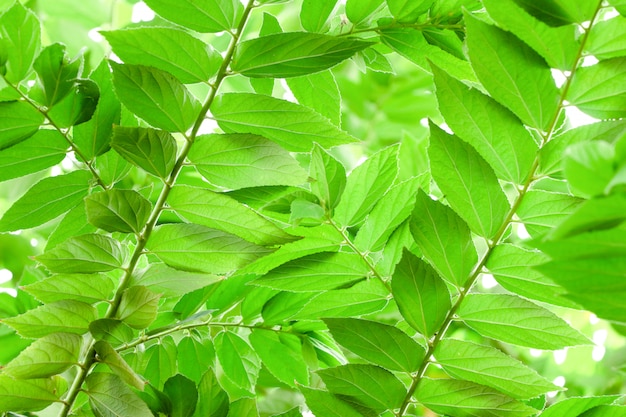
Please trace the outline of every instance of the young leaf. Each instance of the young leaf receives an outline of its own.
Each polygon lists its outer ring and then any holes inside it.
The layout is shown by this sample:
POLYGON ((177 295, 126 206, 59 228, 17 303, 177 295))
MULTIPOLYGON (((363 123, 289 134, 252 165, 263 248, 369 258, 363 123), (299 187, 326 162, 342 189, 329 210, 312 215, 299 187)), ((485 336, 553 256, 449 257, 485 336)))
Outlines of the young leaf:
POLYGON ((341 319, 332 319, 328 318, 324 320, 335 340, 341 345, 363 358, 386 369, 410 373, 416 371, 423 359, 424 353, 421 346, 398 328, 388 325, 372 321, 351 318, 341 319))
POLYGON ((194 415, 198 417, 227 417, 229 409, 229 399, 226 393, 219 384, 216 376, 211 368, 207 369, 198 385, 198 401, 195 414, 194 415))
POLYGON ((238 16, 241 14, 242 6, 240 2, 231 0, 205 0, 201 1, 195 0, 149 0, 145 2, 149 7, 164 18, 173 22, 202 33, 210 33, 228 31, 235 27, 238 16))
POLYGON ((159 226, 155 229, 147 245, 148 249, 170 266, 181 270, 196 271, 214 274, 226 273, 242 267, 260 257, 271 252, 264 248, 245 241, 234 235, 194 224, 171 224, 159 226))
POLYGON ((418 193, 414 211, 410 221, 410 230, 425 257, 442 278, 457 286, 465 286, 465 281, 469 276, 477 260, 477 253, 472 241, 470 230, 465 222, 450 208, 432 199, 421 190, 418 193))
POLYGON ((175 140, 169 133, 159 130, 147 128, 119 127, 115 127, 111 145, 123 158, 146 171, 165 180, 174 166, 176 158, 176 144, 175 140))
POLYGON ((410 325, 429 339, 441 326, 446 317, 451 306, 450 295, 447 286, 432 267, 407 250, 404 250, 401 261, 396 267, 392 281, 392 292, 401 314, 410 325))
POLYGON ((323 369, 316 372, 321 378, 330 392, 343 398, 349 399, 374 410, 379 413, 385 410, 399 407, 403 400, 406 393, 404 385, 390 372, 378 366, 359 364, 349 364, 338 367, 323 369))
POLYGON ((286 81, 289 88, 300 104, 309 107, 332 121, 336 126, 340 126, 341 122, 341 114, 340 110, 341 100, 339 89, 333 73, 329 70, 304 76, 289 78, 286 81))
POLYGON ((145 403, 129 388, 124 383, 119 377, 113 374, 100 372, 92 372, 86 379, 87 388, 86 392, 92 405, 99 413, 102 417, 120 417, 124 416, 151 417, 153 416, 145 403))
POLYGON ((538 411, 520 402, 512 399, 496 391, 491 388, 469 382, 450 379, 433 379, 425 378, 421 380, 415 396, 421 403, 435 412, 447 415, 470 417, 494 416, 525 417, 536 414, 538 411))
POLYGON ((338 397, 326 391, 319 390, 301 386, 297 387, 303 395, 309 408, 316 416, 323 417, 363 417, 363 414, 359 412, 349 404, 338 397))
POLYGON ((57 273, 87 273, 104 272, 119 268, 121 267, 124 259, 124 254, 118 241, 104 235, 92 234, 87 234, 71 238, 39 256, 35 258, 46 267, 49 271, 57 273))
POLYGON ((46 335, 58 332, 71 333, 81 335, 87 332, 90 322, 96 320, 97 316, 95 308, 88 304, 79 301, 71 300, 63 300, 57 302, 45 304, 18 316, 3 319, 2 322, 14 329, 23 337, 28 338, 39 338, 46 335))
POLYGON ((0 102, 0 150, 10 147, 30 137, 35 134, 44 120, 43 114, 27 103, 22 101, 12 101, 8 102, 0 102))
POLYGON ((142 329, 148 327, 156 318, 160 295, 156 294, 152 292, 144 286, 132 286, 123 292, 120 304, 117 313, 119 319, 131 327, 137 329, 142 329))
POLYGON ((89 195, 85 200, 85 203, 88 221, 93 225, 109 232, 140 233, 148 219, 152 208, 150 202, 135 191, 129 190, 112 189, 89 195))
POLYGON ((52 130, 38 130, 34 135, 23 141, 6 149, 0 151, 0 181, 4 181, 44 170, 61 162, 65 156, 68 143, 59 132, 52 130))
POLYGON ((178 297, 204 287, 215 283, 223 279, 223 277, 209 274, 193 273, 177 270, 160 263, 152 263, 148 270, 142 273, 137 279, 133 281, 133 284, 147 287, 156 294, 160 294, 164 297, 178 297))
POLYGON ((35 58, 38 54, 41 43, 41 28, 40 23, 34 13, 19 2, 14 2, 13 5, 0 16, 0 39, 2 39, 2 46, 3 52, 2 65, 5 69, 4 79, 12 83, 17 83, 24 79, 28 74, 35 58))
POLYGON ((58 301, 65 299, 72 299, 89 303, 96 303, 101 301, 108 300, 114 289, 113 281, 108 277, 102 274, 85 275, 83 274, 59 274, 43 280, 35 282, 21 288, 42 302, 47 303, 58 301))
POLYGON ((261 364, 256 352, 251 348, 247 342, 235 333, 228 331, 222 331, 214 339, 216 353, 225 375, 234 383, 239 387, 251 393, 254 392, 254 388, 261 364))
POLYGON ((168 396, 171 403, 171 412, 169 415, 172 417, 191 417, 194 413, 198 399, 198 391, 195 384, 190 380, 182 375, 178 374, 168 379, 165 383, 163 392, 168 396))
POLYGON ((355 138, 340 130, 327 119, 309 108, 297 104, 267 96, 245 93, 230 93, 217 96, 210 112, 226 132, 250 133, 263 136, 277 143, 288 151, 299 152, 309 152, 315 142, 326 148, 354 142, 355 138))
POLYGON ((559 100, 559 94, 547 65, 541 57, 516 37, 494 26, 489 25, 466 13, 465 17, 469 55, 472 66, 481 82, 494 98, 514 112, 524 123, 541 130, 548 130, 554 121, 559 100))
POLYGON ((567 346, 583 345, 588 344, 589 340, 553 313, 542 307, 516 296, 501 294, 471 294, 464 301, 458 311, 459 317, 469 326, 484 336, 522 346, 550 350, 561 349, 567 346))
POLYGON ((599 406, 611 404, 621 396, 615 395, 605 395, 607 396, 585 397, 574 397, 565 399, 554 404, 547 408, 541 415, 543 417, 578 417, 584 415, 585 412, 599 406))
POLYGON ((360 223, 392 185, 398 173, 397 159, 398 155, 398 146, 390 146, 369 157, 365 162, 353 170, 348 179, 340 201, 335 210, 334 220, 343 226, 351 226, 360 223))
POLYGON ((94 347, 98 355, 99 361, 108 365, 112 372, 123 380, 127 384, 141 391, 143 391, 145 383, 119 354, 110 344, 105 341, 99 341, 95 343, 94 347))
POLYGON ((279 380, 292 387, 296 387, 296 384, 308 384, 309 380, 308 369, 303 359, 300 345, 300 341, 295 335, 283 334, 279 335, 266 330, 258 329, 260 330, 253 329, 249 337, 250 343, 258 355, 267 369, 279 380))
POLYGON ((64 44, 55 43, 44 48, 34 62, 33 66, 38 75, 43 91, 43 102, 47 107, 51 107, 69 94, 73 86, 81 68, 81 60, 77 58, 71 61, 67 56, 64 44))
POLYGON ((154 68, 141 65, 119 64, 111 62, 113 70, 113 83, 117 94, 123 104, 135 114, 154 126, 172 132, 185 132, 193 125, 200 109, 200 104, 182 84, 178 79, 168 73, 154 68))
POLYGON ((494 348, 454 339, 442 339, 438 345, 435 354, 437 361, 447 373, 456 378, 466 380, 493 388, 516 399, 529 399, 559 388, 542 377, 533 370, 517 360, 494 348))
POLYGON ((295 32, 278 33, 249 40, 241 43, 238 47, 231 66, 232 70, 248 77, 260 77, 283 78, 294 77, 319 72, 332 67, 356 53, 374 44, 374 43, 352 38, 333 36, 313 33, 295 32))
POLYGON ((179 372, 197 383, 201 384, 205 370, 214 365, 215 359, 215 350, 212 341, 208 339, 199 340, 195 337, 191 336, 186 336, 177 344, 177 360, 179 372))
POLYGON ((7 375, 0 375, 0 412, 31 411, 38 411, 43 409, 54 402, 60 401, 56 394, 57 388, 51 379, 35 379, 23 380, 15 379, 7 375))
POLYGON ((131 328, 124 323, 116 319, 99 319, 89 323, 89 330, 96 341, 105 341, 116 347, 129 342, 133 339, 133 332, 131 328))
POLYGON ((3 373, 15 378, 22 379, 44 378, 59 374, 78 362, 78 358, 80 351, 82 340, 80 336, 70 333, 53 333, 36 340, 3 368, 3 373))
POLYGON ((230 189, 237 189, 247 187, 278 185, 292 185, 297 186, 306 182, 307 174, 293 157, 285 150, 275 143, 260 136, 248 134, 212 134, 198 137, 196 142, 190 152, 188 158, 196 167, 202 176, 214 185, 230 189))
POLYGON ((217 51, 197 38, 180 29, 159 27, 142 27, 129 29, 99 32, 106 38, 116 55, 122 59, 126 64, 147 65, 170 73, 183 83, 191 83, 206 82, 217 73, 222 60, 217 51))
POLYGON ((328 29, 327 24, 329 17, 336 7, 337 0, 304 0, 301 7, 300 14, 300 20, 303 28, 309 32, 324 32, 328 29))

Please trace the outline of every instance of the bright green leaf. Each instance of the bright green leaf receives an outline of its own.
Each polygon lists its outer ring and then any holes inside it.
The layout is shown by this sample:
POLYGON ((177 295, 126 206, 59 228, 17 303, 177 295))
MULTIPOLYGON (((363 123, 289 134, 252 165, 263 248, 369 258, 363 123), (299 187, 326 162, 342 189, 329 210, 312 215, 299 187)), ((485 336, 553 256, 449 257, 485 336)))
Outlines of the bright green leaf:
POLYGON ((24 101, 11 101, 7 102, 0 102, 0 151, 18 143, 30 137, 35 134, 44 120, 44 116, 36 109, 24 101))
POLYGON ((41 130, 37 131, 33 136, 21 142, 6 149, 0 151, 0 181, 4 181, 37 172, 53 166, 61 162, 64 158, 69 145, 62 135, 55 130, 41 130))
POLYGON ((526 229, 531 236, 536 237, 544 235, 552 230, 564 220, 580 206, 582 200, 566 194, 549 192, 540 190, 532 190, 527 192, 518 209, 517 215, 523 222, 526 229))
POLYGON ((177 370, 176 361, 177 357, 176 346, 174 341, 171 336, 165 336, 160 339, 160 343, 153 345, 146 350, 144 358, 145 369, 142 375, 153 385, 161 389, 169 378, 176 374, 177 370))
POLYGON ((61 100, 48 111, 47 115, 54 123, 59 128, 67 128, 85 123, 93 117, 99 101, 100 93, 97 83, 89 79, 76 79, 68 95, 61 100))
POLYGON ((334 76, 331 71, 323 71, 317 73, 299 77, 288 78, 286 81, 289 88, 299 103, 314 110, 332 121, 336 126, 340 126, 341 122, 341 110, 340 112, 341 99, 340 92, 334 76))
POLYGON ((178 374, 168 379, 165 383, 163 392, 168 396, 171 403, 171 417, 191 417, 194 413, 198 399, 198 392, 194 382, 182 375, 178 374))
POLYGON ((100 319, 94 321, 89 324, 89 330, 95 340, 108 342, 113 346, 119 346, 129 342, 133 339, 133 331, 127 324, 115 319, 100 319))
POLYGON ((606 396, 588 397, 574 397, 565 399, 556 403, 549 407, 542 413, 542 417, 579 417, 586 411, 602 405, 607 405, 611 404, 621 396, 615 395, 606 396))
POLYGON ((304 0, 301 7, 300 14, 300 20, 303 28, 310 32, 323 32, 328 29, 327 24, 329 17, 336 7, 337 0, 304 0))
POLYGON ((51 107, 69 94, 79 73, 81 65, 81 59, 75 59, 70 61, 66 53, 66 46, 57 42, 44 48, 34 62, 33 66, 39 77, 44 95, 44 100, 42 104, 51 107))
POLYGON ((243 6, 238 1, 228 0, 147 0, 146 4, 152 9, 164 18, 181 25, 202 33, 211 32, 220 32, 225 30, 229 30, 235 27, 237 19, 241 12, 243 6))
POLYGON ((563 157, 564 160, 563 165, 564 174, 568 181, 568 185, 572 193, 578 196, 585 197, 591 197, 604 194, 605 190, 613 178, 614 172, 613 162, 615 157, 614 147, 605 141, 593 141, 575 144, 568 147, 563 157))
POLYGON ((69 238, 77 236, 96 232, 97 228, 88 223, 84 204, 79 204, 65 214, 49 236, 45 247, 45 251, 49 251, 60 243, 64 242, 69 238))
POLYGON ((256 398, 240 398, 230 404, 229 411, 227 417, 258 417, 259 413, 257 407, 256 398))
POLYGON ((257 354, 244 339, 232 332, 228 331, 222 331, 214 339, 216 353, 225 375, 234 383, 239 387, 249 392, 254 392, 254 388, 261 365, 260 360, 257 354))
POLYGON ((310 172, 311 184, 310 182, 311 191, 319 198, 321 206, 327 209, 331 209, 337 205, 345 187, 346 183, 346 173, 343 165, 320 146, 316 144, 311 153, 310 172))
POLYGON ((138 329, 142 329, 148 327, 156 318, 160 295, 154 293, 144 286, 133 286, 123 291, 117 314, 119 319, 131 327, 138 329))
POLYGON ((195 337, 191 336, 186 336, 178 342, 177 349, 177 359, 179 372, 197 383, 202 384, 202 380, 206 370, 213 366, 215 359, 215 351, 211 339, 205 339, 199 340, 195 337))
POLYGON ((122 379, 127 384, 141 391, 143 390, 145 384, 141 377, 135 373, 135 372, 109 343, 101 340, 95 343, 94 347, 98 355, 99 361, 108 365, 112 372, 122 379))
POLYGON ((622 16, 616 16, 608 20, 599 21, 594 24, 593 29, 590 33, 586 46, 587 51, 598 59, 601 60, 618 57, 622 57, 626 55, 626 50, 623 45, 626 39, 626 19, 622 16))
POLYGON ((40 22, 32 11, 24 6, 21 2, 14 2, 13 5, 0 16, 0 43, 2 46, 5 63, 3 61, 3 66, 6 66, 6 79, 11 82, 17 83, 25 78, 28 74, 41 45, 41 29, 40 22))
POLYGON ((422 0, 418 1, 410 0, 385 0, 391 13, 396 20, 400 22, 413 22, 417 20, 419 16, 427 11, 434 2, 434 0, 422 0))
POLYGON ((124 254, 121 246, 119 242, 107 236, 95 234, 87 234, 71 238, 39 256, 36 259, 46 267, 49 271, 57 273, 85 273, 104 272, 119 268, 121 267, 124 259, 124 254))
POLYGON ((95 303, 109 299, 114 289, 114 284, 110 277, 102 274, 93 274, 89 275, 81 274, 58 274, 45 279, 25 286, 22 289, 35 297, 42 302, 47 303, 58 301, 65 299, 72 299, 89 303, 95 303))
POLYGON ((55 385, 51 379, 36 379, 22 380, 14 379, 7 375, 0 375, 0 412, 31 411, 38 411, 43 409, 54 402, 60 401, 55 393, 56 389, 55 385))
POLYGON ((88 221, 95 226, 110 232, 139 233, 142 229, 147 221, 151 211, 151 203, 134 190, 128 190, 112 189, 89 195, 85 200, 88 221))
POLYGON ((356 25, 360 23, 363 23, 382 10, 385 4, 384 0, 346 0, 345 12, 349 20, 356 25))
POLYGON ((176 158, 176 143, 173 137, 169 133, 159 130, 146 128, 116 127, 114 130, 111 146, 125 159, 148 172, 163 179, 167 178, 174 166, 176 158))
POLYGON ((324 417, 363 417, 363 415, 345 401, 343 401, 338 397, 326 391, 319 390, 301 386, 299 389, 302 393, 310 410, 317 416, 324 417))
POLYGON ((249 337, 251 345, 259 356, 265 366, 276 378, 290 386, 295 387, 297 383, 302 384, 308 384, 309 379, 308 370, 302 356, 300 339, 296 336, 287 334, 276 334, 270 331, 260 329, 258 330, 253 330, 249 337))
POLYGON ((153 415, 144 402, 129 388, 124 383, 119 377, 113 374, 98 372, 93 372, 86 379, 87 388, 86 392, 92 405, 99 413, 103 417, 121 417, 125 416, 146 417, 152 417, 153 415))
POLYGON ((49 303, 28 311, 26 313, 13 317, 3 319, 2 322, 14 329, 22 336, 26 338, 39 338, 43 336, 58 332, 71 333, 80 335, 87 332, 90 322, 96 320, 97 316, 96 310, 90 305, 79 301, 71 300, 63 300, 53 303, 49 303))

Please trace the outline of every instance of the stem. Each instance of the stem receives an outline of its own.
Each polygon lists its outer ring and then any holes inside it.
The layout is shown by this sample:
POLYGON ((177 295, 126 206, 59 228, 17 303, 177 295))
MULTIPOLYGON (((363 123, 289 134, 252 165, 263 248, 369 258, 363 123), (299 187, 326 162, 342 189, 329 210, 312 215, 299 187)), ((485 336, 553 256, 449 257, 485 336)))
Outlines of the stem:
MULTIPOLYGON (((123 293, 129 285, 133 273, 144 250, 151 233, 155 227, 169 195, 184 164, 186 158, 195 140, 201 125, 215 98, 218 90, 226 75, 235 50, 254 4, 254 0, 249 0, 236 30, 233 34, 221 66, 217 73, 215 82, 198 116, 175 164, 169 176, 164 182, 164 186, 156 202, 148 220, 138 237, 137 243, 130 260, 113 298, 106 313, 105 318, 116 317, 123 293)), ((95 361, 96 353, 94 347, 96 341, 89 337, 88 347, 83 358, 79 363, 79 370, 67 394, 64 406, 59 416, 67 417, 87 375, 95 361)))
MULTIPOLYGON (((528 176, 510 210, 506 218, 493 239, 489 244, 488 249, 465 283, 464 287, 460 289, 458 298, 450 310, 435 337, 430 342, 423 361, 418 371, 414 374, 413 379, 402 404, 396 416, 403 416, 409 405, 413 396, 425 374, 427 367, 432 361, 432 357, 439 343, 443 338, 451 323, 455 318, 457 312, 465 298, 469 293, 490 257, 494 249, 501 241, 504 236, 528 190, 535 180, 537 170, 539 166, 539 152, 537 152, 528 176)), ((602 6, 602 1, 599 1, 589 27, 585 32, 581 40, 580 46, 573 64, 570 75, 562 88, 557 109, 550 122, 548 130, 542 133, 542 141, 540 149, 551 140, 555 132, 559 117, 562 110, 575 73, 580 64, 583 57, 583 52, 592 27, 602 6)))

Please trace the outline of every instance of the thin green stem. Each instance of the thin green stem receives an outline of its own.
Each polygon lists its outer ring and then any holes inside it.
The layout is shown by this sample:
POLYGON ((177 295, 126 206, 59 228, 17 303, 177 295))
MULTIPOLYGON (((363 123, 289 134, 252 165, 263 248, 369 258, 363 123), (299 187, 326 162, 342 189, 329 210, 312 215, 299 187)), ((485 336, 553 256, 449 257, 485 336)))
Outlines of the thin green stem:
MULTIPOLYGON (((492 254, 494 249, 502 240, 527 192, 534 182, 539 165, 539 152, 537 152, 528 176, 506 217, 493 239, 489 244, 486 252, 478 263, 465 283, 464 287, 460 288, 458 298, 449 311, 439 330, 430 342, 424 359, 418 371, 414 374, 413 379, 402 404, 396 416, 403 416, 407 409, 415 392, 424 376, 439 343, 445 335, 452 321, 456 319, 456 314, 462 303, 473 287, 492 254)), ((591 30, 603 3, 599 1, 590 25, 581 40, 580 46, 569 77, 561 90, 558 105, 550 123, 547 131, 542 133, 542 142, 540 148, 550 141, 556 130, 557 124, 575 73, 579 67, 583 56, 583 52, 591 30)))
MULTIPOLYGON (((238 26, 232 37, 221 66, 217 73, 215 82, 198 116, 174 166, 169 176, 164 182, 163 188, 146 223, 138 237, 137 244, 127 265, 124 269, 124 274, 121 279, 115 294, 105 314, 105 318, 115 317, 119 308, 123 293, 127 288, 150 236, 156 225, 160 215, 164 208, 168 197, 184 164, 186 158, 199 131, 200 127, 214 100, 220 86, 226 75, 235 50, 252 9, 254 1, 250 0, 245 8, 238 26)), ((65 405, 60 413, 60 417, 66 417, 69 413, 74 402, 92 366, 95 362, 96 354, 94 347, 96 341, 90 338, 86 352, 79 364, 79 370, 65 398, 65 405)))

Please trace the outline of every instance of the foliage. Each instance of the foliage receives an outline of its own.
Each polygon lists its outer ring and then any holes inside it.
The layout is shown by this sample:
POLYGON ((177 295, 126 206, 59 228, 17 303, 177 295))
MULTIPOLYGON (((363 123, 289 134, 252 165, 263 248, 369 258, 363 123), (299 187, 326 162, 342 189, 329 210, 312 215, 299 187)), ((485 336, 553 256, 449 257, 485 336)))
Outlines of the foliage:
POLYGON ((538 5, 527 0, 301 0, 152 0, 0 1, 0 268, 11 278, 0 295, 0 413, 49 416, 342 416, 626 416, 619 393, 624 391, 626 312, 626 135, 624 89, 626 11, 622 2, 547 0, 538 5), (142 21, 130 15, 148 7, 158 14, 142 21), (583 114, 594 123, 580 125, 574 115, 583 114))

